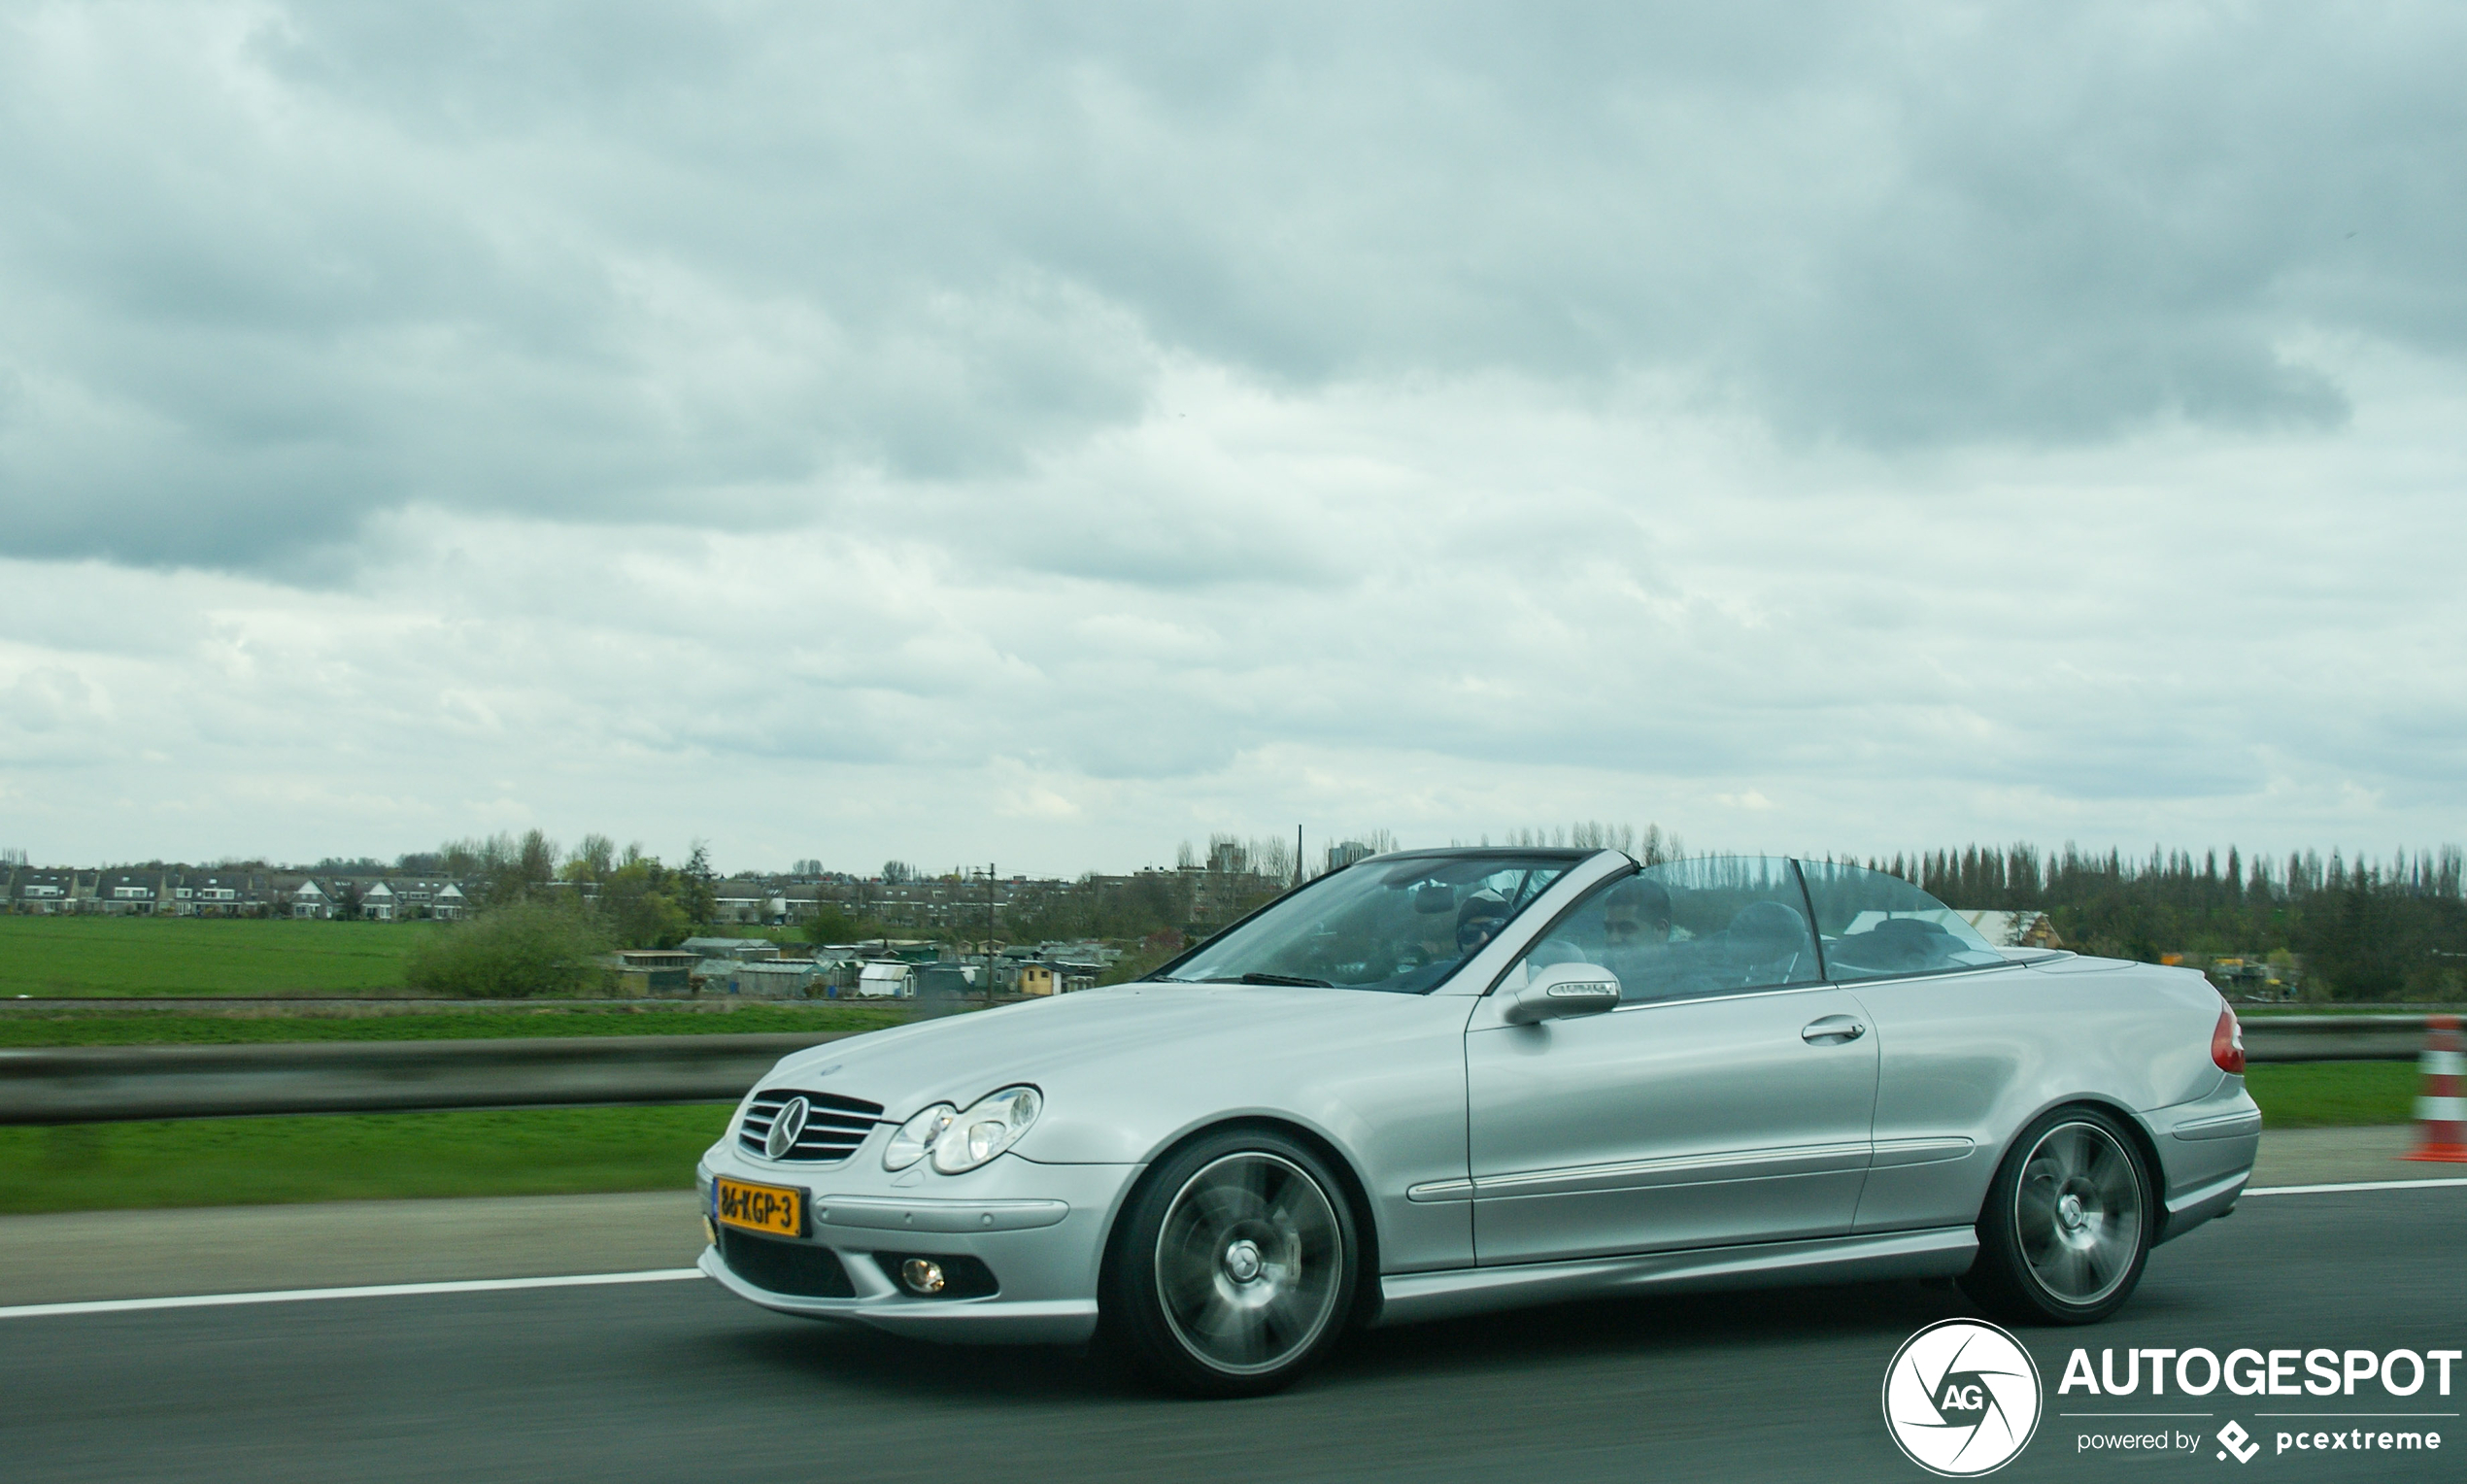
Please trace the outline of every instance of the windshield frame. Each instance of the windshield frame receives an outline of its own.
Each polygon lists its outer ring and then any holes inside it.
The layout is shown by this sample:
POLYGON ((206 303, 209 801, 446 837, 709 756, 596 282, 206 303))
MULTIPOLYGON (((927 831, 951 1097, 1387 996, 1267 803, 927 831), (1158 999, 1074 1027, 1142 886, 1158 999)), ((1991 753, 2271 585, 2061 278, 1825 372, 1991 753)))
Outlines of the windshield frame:
MULTIPOLYGON (((1436 994, 1458 980, 1506 943, 1520 936, 1519 928, 1533 920, 1533 910, 1560 893, 1573 877, 1589 876, 1584 865, 1608 853, 1587 848, 1484 846, 1436 848, 1393 852, 1359 860, 1291 888, 1132 982, 1184 985, 1243 984, 1239 978, 1192 979, 1177 977, 1178 971, 1255 921, 1289 904, 1303 894, 1336 883, 1349 873, 1369 869, 1387 871, 1418 861, 1478 861, 1492 859, 1503 863, 1527 861, 1556 865, 1556 874, 1514 905, 1487 941, 1457 960, 1430 983, 1411 989, 1386 989, 1377 984, 1326 984, 1329 989, 1423 996, 1436 994)), ((1263 976, 1247 983, 1277 982, 1263 976)))

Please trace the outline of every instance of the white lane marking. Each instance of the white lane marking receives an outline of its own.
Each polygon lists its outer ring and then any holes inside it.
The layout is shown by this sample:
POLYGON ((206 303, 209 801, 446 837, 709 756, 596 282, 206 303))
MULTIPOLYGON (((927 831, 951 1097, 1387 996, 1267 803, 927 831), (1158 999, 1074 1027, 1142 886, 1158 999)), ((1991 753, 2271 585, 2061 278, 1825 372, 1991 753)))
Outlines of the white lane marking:
POLYGON ((2385 1190, 2416 1189, 2456 1186, 2467 1186, 2467 1178, 2433 1178, 2427 1179, 2327 1184, 2247 1189, 2243 1194, 2247 1197, 2303 1194, 2338 1193, 2385 1190))
POLYGON ((681 1281, 705 1277, 697 1267, 625 1272, 505 1279, 470 1280, 51 1303, 0 1307, 0 1319, 288 1302, 343 1298, 447 1294, 681 1281))
MULTIPOLYGON (((508 1279, 475 1280, 72 1302, 0 1307, 0 1319, 303 1301, 339 1298, 485 1292, 560 1287, 598 1286, 690 1280, 705 1276, 697 1267, 626 1272, 508 1279)), ((2248 1197, 2467 1186, 2467 1177, 2258 1188, 2247 1188, 2242 1195, 2248 1197)))

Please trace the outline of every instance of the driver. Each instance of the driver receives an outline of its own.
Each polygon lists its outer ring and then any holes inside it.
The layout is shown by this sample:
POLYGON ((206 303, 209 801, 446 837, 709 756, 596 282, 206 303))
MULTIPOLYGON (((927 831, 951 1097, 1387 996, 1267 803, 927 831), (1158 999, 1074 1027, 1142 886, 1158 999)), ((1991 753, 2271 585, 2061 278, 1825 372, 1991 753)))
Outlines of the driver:
POLYGON ((1506 901, 1496 890, 1485 889, 1470 895, 1458 908, 1455 931, 1456 946, 1460 956, 1470 957, 1493 938, 1504 925, 1509 915, 1506 901))
POLYGON ((1673 907, 1667 891, 1659 882, 1633 879, 1614 888, 1604 900, 1602 962, 1619 978, 1629 999, 1654 997, 1654 974, 1670 951, 1673 939, 1673 907))

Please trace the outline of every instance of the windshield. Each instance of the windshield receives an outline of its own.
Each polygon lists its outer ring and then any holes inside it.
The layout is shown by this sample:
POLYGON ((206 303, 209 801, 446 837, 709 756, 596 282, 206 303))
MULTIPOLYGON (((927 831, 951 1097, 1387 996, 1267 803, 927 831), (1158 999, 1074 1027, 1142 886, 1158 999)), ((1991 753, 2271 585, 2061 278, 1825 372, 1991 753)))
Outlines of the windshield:
POLYGON ((1420 995, 1436 987, 1499 932, 1540 893, 1592 852, 1488 850, 1376 858, 1321 878, 1202 947, 1157 978, 1174 982, 1244 983, 1371 990, 1420 995))

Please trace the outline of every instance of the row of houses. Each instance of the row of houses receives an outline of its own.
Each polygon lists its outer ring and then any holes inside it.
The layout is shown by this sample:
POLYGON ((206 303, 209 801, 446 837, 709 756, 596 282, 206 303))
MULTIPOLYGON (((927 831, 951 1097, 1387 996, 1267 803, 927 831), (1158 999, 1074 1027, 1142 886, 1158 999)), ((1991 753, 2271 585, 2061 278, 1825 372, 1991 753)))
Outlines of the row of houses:
MULTIPOLYGON (((378 921, 456 920, 468 916, 485 894, 483 883, 441 876, 257 868, 157 866, 92 870, 29 866, 0 862, 0 911, 56 914, 264 917, 378 921)), ((713 884, 715 925, 799 928, 829 906, 898 928, 977 935, 991 909, 998 918, 1042 894, 1120 888, 1153 877, 1170 880, 1190 875, 1189 904, 1201 921, 1225 915, 1213 895, 1234 890, 1203 869, 1085 879, 1075 883, 1017 876, 1005 879, 884 881, 842 877, 813 880, 740 875, 713 884)), ((586 884, 571 889, 591 896, 596 888, 586 884)))
POLYGON ((607 959, 624 993, 650 997, 736 995, 751 998, 789 999, 961 996, 985 993, 989 982, 995 994, 1043 996, 1094 988, 1106 965, 1122 951, 1094 941, 1007 946, 988 961, 984 956, 947 957, 951 950, 925 940, 885 940, 822 946, 794 957, 766 939, 694 937, 673 949, 622 949, 607 959))
POLYGON ((1243 870, 1219 870, 1213 864, 1146 869, 1126 875, 1092 874, 1073 880, 1018 876, 989 881, 981 877, 888 881, 851 877, 805 881, 756 877, 737 878, 716 884, 717 922, 753 926, 799 926, 828 905, 893 928, 981 936, 990 912, 1002 921, 1023 906, 1032 911, 1062 898, 1143 890, 1197 923, 1230 922, 1286 884, 1243 870))
MULTIPOLYGON (((367 919, 379 921, 459 918, 485 894, 479 881, 386 870, 372 862, 302 871, 249 865, 204 869, 163 864, 96 870, 28 866, 0 857, 0 911, 367 919)), ((713 883, 713 922, 727 926, 799 927, 830 906, 896 928, 977 936, 990 912, 997 918, 1077 894, 1158 887, 1196 922, 1223 921, 1248 908, 1265 883, 1227 856, 1199 864, 1067 881, 1055 878, 963 876, 889 879, 828 873, 793 876, 747 873, 713 883)), ((575 889, 588 896, 596 889, 586 883, 575 889)))
POLYGON ((351 878, 274 870, 162 867, 86 871, 11 865, 0 882, 0 909, 34 914, 150 915, 190 917, 279 917, 308 919, 456 920, 468 914, 477 889, 452 879, 408 877, 351 878))
MULTIPOLYGON (((467 916, 483 894, 481 883, 445 877, 306 872, 250 868, 198 870, 179 866, 87 870, 0 865, 0 910, 46 914, 281 917, 382 921, 455 920, 467 916)), ((794 925, 811 918, 826 895, 825 888, 740 878, 717 884, 717 922, 738 925, 794 925)))

